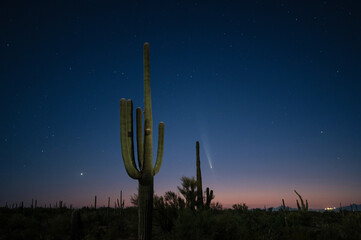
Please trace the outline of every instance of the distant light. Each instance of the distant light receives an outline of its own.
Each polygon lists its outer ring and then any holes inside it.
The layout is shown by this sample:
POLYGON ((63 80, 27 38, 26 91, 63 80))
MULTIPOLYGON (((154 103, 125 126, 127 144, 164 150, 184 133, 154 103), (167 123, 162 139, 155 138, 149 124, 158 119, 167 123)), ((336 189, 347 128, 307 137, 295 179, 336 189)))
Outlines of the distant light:
POLYGON ((331 211, 336 209, 336 207, 327 207, 326 206, 325 211, 331 211))
POLYGON ((83 172, 81 172, 80 175, 83 176, 83 172))

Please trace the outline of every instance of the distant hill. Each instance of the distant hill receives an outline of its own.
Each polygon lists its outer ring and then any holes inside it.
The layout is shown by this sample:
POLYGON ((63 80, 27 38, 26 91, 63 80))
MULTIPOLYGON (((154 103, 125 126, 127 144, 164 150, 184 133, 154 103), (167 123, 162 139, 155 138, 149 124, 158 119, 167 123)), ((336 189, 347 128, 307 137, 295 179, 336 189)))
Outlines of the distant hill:
MULTIPOLYGON (((355 204, 351 204, 348 206, 341 206, 342 210, 347 211, 361 211, 361 204, 358 204, 358 205, 354 203, 355 204)), ((335 212, 336 211, 340 211, 340 208, 336 208, 335 212)))
MULTIPOLYGON (((278 211, 282 209, 284 207, 281 205, 277 207, 273 207, 273 211, 278 211)), ((286 206, 286 209, 289 211, 296 211, 299 209, 295 208, 292 208, 288 206, 286 206)))
MULTIPOLYGON (((343 206, 341 207, 343 211, 361 211, 361 204, 355 204, 355 203, 347 206, 343 206)), ((323 212, 326 210, 324 209, 309 209, 309 211, 314 211, 323 212)), ((281 207, 283 206, 277 206, 279 207, 273 207, 273 211, 278 211, 283 208, 281 207)), ((299 210, 297 208, 293 208, 289 207, 286 206, 287 209, 288 207, 288 211, 295 211, 299 210)), ((340 208, 337 208, 332 211, 339 212, 340 210, 340 208)))

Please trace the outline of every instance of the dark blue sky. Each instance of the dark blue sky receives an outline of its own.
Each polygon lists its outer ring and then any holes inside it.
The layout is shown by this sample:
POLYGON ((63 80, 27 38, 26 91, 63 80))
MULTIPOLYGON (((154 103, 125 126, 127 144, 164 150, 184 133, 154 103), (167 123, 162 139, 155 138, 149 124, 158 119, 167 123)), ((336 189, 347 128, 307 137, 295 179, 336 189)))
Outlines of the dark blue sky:
POLYGON ((155 192, 159 195, 168 190, 176 191, 182 176, 195 176, 195 141, 200 141, 204 185, 214 189, 216 200, 227 206, 245 201, 250 207, 279 206, 283 197, 290 206, 295 206, 295 188, 314 208, 361 202, 361 70, 361 5, 355 1, 179 1, 84 1, 28 2, 3 1, 0 5, 0 98, 0 204, 24 201, 28 203, 35 197, 42 205, 60 200, 80 206, 91 204, 95 194, 103 205, 109 195, 114 199, 122 189, 129 205, 129 195, 136 192, 137 182, 127 177, 121 157, 119 129, 119 99, 132 98, 135 107, 143 105, 143 82, 142 47, 144 42, 150 42, 152 99, 154 127, 161 121, 165 122, 165 148, 162 168, 155 178, 155 192))

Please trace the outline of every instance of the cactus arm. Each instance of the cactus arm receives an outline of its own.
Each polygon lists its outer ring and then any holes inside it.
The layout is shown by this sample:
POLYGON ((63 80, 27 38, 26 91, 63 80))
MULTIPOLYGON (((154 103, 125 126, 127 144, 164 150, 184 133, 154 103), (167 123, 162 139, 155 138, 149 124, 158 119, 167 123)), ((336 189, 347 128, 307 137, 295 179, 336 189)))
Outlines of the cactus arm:
POLYGON ((124 98, 120 100, 120 127, 121 145, 121 150, 123 159, 130 159, 129 153, 128 150, 127 133, 126 114, 126 101, 124 98))
POLYGON ((301 198, 300 194, 295 190, 293 191, 299 196, 297 197, 301 198))
POLYGON ((302 197, 300 197, 302 209, 304 210, 305 209, 305 205, 303 200, 302 197))
POLYGON ((133 105, 131 100, 129 99, 126 104, 127 104, 126 109, 126 124, 128 136, 128 150, 130 151, 130 155, 132 163, 132 165, 136 168, 134 152, 134 148, 133 133, 133 105))
POLYGON ((137 144, 138 162, 140 171, 142 170, 144 162, 144 153, 143 142, 142 123, 142 112, 141 108, 138 107, 136 110, 136 115, 137 139, 137 144))
POLYGON ((298 200, 296 200, 298 210, 299 210, 300 212, 301 208, 299 204, 298 200))
POLYGON ((158 144, 157 157, 154 169, 153 170, 153 176, 154 176, 159 172, 162 162, 163 155, 164 149, 164 134, 165 124, 162 122, 159 123, 158 136, 158 144))
POLYGON ((206 191, 206 208, 210 208, 211 201, 214 199, 213 190, 209 191, 209 189, 207 186, 206 191))
POLYGON ((120 130, 121 140, 121 147, 122 155, 125 167, 128 174, 131 178, 135 179, 139 179, 140 175, 139 171, 135 168, 135 164, 133 164, 134 160, 132 161, 128 145, 128 138, 127 123, 126 119, 127 109, 127 102, 124 98, 120 100, 120 124, 121 132, 120 130))
POLYGON ((300 194, 295 190, 294 191, 300 199, 301 203, 301 206, 304 207, 303 199, 302 198, 300 194))
POLYGON ((305 210, 308 210, 308 200, 306 200, 306 206, 305 210))
POLYGON ((298 196, 299 197, 301 202, 302 210, 307 210, 308 208, 308 203, 306 199, 306 202, 307 206, 305 205, 302 197, 295 189, 294 191, 298 196))

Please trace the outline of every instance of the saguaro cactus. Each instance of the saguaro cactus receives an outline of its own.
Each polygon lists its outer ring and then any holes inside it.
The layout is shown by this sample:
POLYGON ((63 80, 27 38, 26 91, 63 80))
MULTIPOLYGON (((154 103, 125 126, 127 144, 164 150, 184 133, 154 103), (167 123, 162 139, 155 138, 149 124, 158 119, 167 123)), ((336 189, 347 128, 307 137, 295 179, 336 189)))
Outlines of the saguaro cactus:
POLYGON ((308 202, 306 199, 306 203, 305 205, 302 197, 295 189, 294 191, 297 195, 299 198, 301 202, 301 207, 299 204, 298 200, 296 200, 297 205, 298 209, 298 211, 307 212, 308 210, 308 202))
POLYGON ((283 198, 282 200, 282 205, 281 210, 283 211, 287 211, 288 209, 289 208, 285 206, 285 203, 283 198))
POLYGON ((137 179, 139 184, 138 189, 138 214, 139 218, 138 231, 138 239, 145 240, 151 239, 152 218, 153 200, 153 187, 154 177, 160 169, 162 161, 164 145, 164 123, 160 122, 159 126, 158 141, 158 149, 156 162, 153 169, 153 146, 152 141, 153 131, 151 99, 150 70, 149 43, 145 43, 143 49, 144 79, 144 137, 142 131, 142 112, 141 108, 136 108, 137 149, 139 170, 137 167, 135 162, 133 138, 133 110, 132 101, 123 99, 120 100, 120 125, 121 129, 120 133, 121 137, 121 145, 122 155, 125 167, 128 174, 132 179, 137 179))
POLYGON ((203 207, 203 195, 202 184, 202 180, 200 164, 200 158, 199 147, 199 143, 197 140, 196 145, 196 165, 197 171, 196 175, 197 179, 197 207, 198 209, 203 207))
POLYGON ((213 190, 209 191, 211 190, 207 187, 206 190, 206 204, 205 204, 207 209, 209 209, 211 204, 211 201, 214 199, 213 190))

